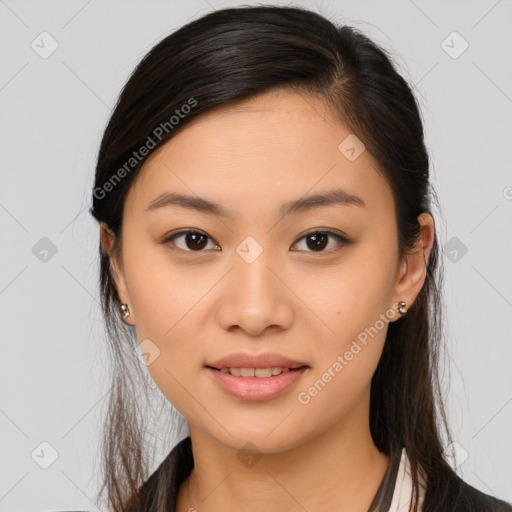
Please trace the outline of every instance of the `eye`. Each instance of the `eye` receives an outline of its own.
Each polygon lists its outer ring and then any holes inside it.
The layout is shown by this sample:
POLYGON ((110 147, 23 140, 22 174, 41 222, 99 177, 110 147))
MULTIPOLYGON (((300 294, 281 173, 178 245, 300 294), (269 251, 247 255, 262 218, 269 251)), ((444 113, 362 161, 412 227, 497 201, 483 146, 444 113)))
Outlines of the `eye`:
POLYGON ((205 252, 201 250, 207 245, 206 240, 210 238, 204 233, 199 231, 193 230, 186 230, 169 236, 164 239, 163 243, 171 242, 178 247, 178 248, 187 252, 205 252), (180 239, 182 239, 181 244, 174 242, 180 239))
MULTIPOLYGON (((342 245, 346 245, 351 242, 347 237, 328 230, 322 230, 316 229, 315 231, 311 231, 299 239, 294 245, 298 244, 300 241, 305 240, 307 249, 313 249, 305 252, 329 252, 338 248, 342 245), (334 249, 324 250, 328 245, 329 238, 334 239, 335 243, 334 249)), ((208 244, 210 237, 203 232, 195 230, 185 230, 166 237, 162 242, 163 244, 171 242, 180 249, 186 252, 201 252, 208 244)), ((218 248, 218 245, 213 244, 214 248, 218 248)))
POLYGON ((306 247, 307 247, 313 250, 305 252, 329 252, 332 250, 323 250, 328 244, 328 239, 332 237, 335 241, 334 251, 342 245, 346 245, 350 243, 349 238, 334 232, 326 230, 320 230, 316 229, 315 231, 311 231, 299 239, 298 244, 301 240, 305 240, 306 247))

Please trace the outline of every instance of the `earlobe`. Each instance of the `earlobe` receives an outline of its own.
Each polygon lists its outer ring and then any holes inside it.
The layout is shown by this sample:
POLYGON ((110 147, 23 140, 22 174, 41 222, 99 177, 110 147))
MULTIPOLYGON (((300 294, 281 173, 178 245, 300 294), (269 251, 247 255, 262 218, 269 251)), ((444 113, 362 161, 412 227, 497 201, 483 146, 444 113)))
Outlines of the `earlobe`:
POLYGON ((395 288, 394 298, 397 303, 402 301, 406 303, 408 308, 411 306, 422 288, 426 278, 429 258, 434 243, 435 231, 433 219, 429 213, 424 212, 418 217, 418 221, 421 227, 421 233, 413 250, 407 254, 402 262, 399 276, 395 288))
POLYGON ((121 303, 118 305, 121 318, 127 323, 131 325, 134 325, 133 313, 129 312, 129 297, 123 272, 119 267, 117 259, 113 253, 113 249, 115 241, 115 235, 104 222, 100 222, 100 240, 104 250, 108 256, 111 272, 118 297, 121 303), (128 316, 130 317, 130 321, 127 320, 128 316))

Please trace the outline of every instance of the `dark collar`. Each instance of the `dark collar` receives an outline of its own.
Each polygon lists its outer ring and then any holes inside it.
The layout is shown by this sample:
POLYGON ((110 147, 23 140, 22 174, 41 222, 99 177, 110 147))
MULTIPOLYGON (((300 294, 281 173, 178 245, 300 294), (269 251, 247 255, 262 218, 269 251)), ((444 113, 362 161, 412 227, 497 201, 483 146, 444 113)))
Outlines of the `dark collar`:
MULTIPOLYGON (((171 495, 175 505, 179 488, 182 482, 186 479, 193 469, 193 461, 190 457, 191 451, 191 439, 189 435, 176 445, 167 458, 165 471, 172 469, 172 475, 173 473, 171 495)), ((392 501, 395 486, 401 458, 401 452, 391 455, 387 469, 374 498, 369 508, 368 512, 388 512, 392 501)))
POLYGON ((386 472, 373 500, 369 508, 368 512, 388 512, 390 508, 396 484, 397 476, 401 459, 401 452, 396 453, 391 455, 386 472))

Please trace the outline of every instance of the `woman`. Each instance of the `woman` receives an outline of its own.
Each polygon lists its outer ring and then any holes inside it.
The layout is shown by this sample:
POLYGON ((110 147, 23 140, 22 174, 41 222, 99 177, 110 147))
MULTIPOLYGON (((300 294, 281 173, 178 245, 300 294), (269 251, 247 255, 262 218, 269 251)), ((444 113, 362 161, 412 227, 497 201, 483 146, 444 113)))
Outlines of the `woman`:
POLYGON ((512 511, 511 505, 478 491, 460 479, 444 459, 444 447, 450 443, 437 377, 437 359, 441 335, 439 249, 431 210, 433 194, 429 184, 429 164, 418 107, 410 88, 379 47, 349 26, 337 26, 316 13, 301 8, 262 6, 218 10, 184 26, 155 46, 141 61, 125 86, 103 136, 97 164, 91 212, 100 224, 101 291, 104 314, 110 337, 115 372, 104 442, 104 487, 109 508, 116 511, 316 510, 385 511, 512 511), (148 479, 144 402, 135 395, 134 383, 142 374, 133 354, 135 348, 161 393, 185 418, 189 432, 148 479))

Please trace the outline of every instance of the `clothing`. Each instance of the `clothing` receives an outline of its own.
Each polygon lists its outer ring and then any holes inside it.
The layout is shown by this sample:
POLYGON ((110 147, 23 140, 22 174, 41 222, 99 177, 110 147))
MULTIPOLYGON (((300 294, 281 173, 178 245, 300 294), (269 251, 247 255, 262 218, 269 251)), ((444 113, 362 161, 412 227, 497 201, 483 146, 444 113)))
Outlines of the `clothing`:
MULTIPOLYGON (((410 510, 412 497, 412 480, 409 461, 405 449, 401 450, 400 457, 391 458, 386 472, 375 497, 370 507, 369 512, 377 511, 380 512, 402 512, 410 510), (382 506, 378 509, 378 502, 382 495, 382 506), (387 485, 391 481, 395 483, 392 485, 387 485), (387 489, 387 497, 385 494, 387 489)), ((420 504, 422 503, 425 489, 422 486, 420 496, 420 504)))
MULTIPOLYGON (((382 505, 378 512, 408 512, 410 508, 412 495, 412 479, 410 462, 404 447, 400 454, 390 458, 389 465, 368 512, 374 512, 376 504, 382 499, 382 505), (393 489, 392 493, 388 491, 386 496, 386 489, 393 489), (387 485, 390 480, 394 485, 387 485)), ((193 467, 193 461, 191 457, 191 440, 188 436, 179 442, 151 476, 144 485, 149 495, 161 472, 167 475, 170 470, 173 474, 169 494, 172 504, 170 510, 174 511, 179 487, 182 482, 188 477, 193 467)), ((512 505, 479 491, 463 481, 459 479, 463 496, 467 503, 471 504, 469 508, 462 507, 441 512, 512 512, 512 505)), ((425 499, 426 487, 425 479, 420 477, 420 488, 419 503, 420 507, 416 512, 430 512, 422 509, 422 505, 425 499)), ((152 512, 149 506, 146 512, 152 512)))
MULTIPOLYGON (((368 512, 409 512, 411 507, 412 485, 411 466, 404 447, 400 454, 391 457, 386 472, 368 512), (395 484, 388 485, 391 481, 395 484), (381 507, 377 508, 380 501, 381 507)), ((153 497, 159 477, 172 474, 168 495, 166 501, 170 505, 169 510, 175 511, 178 491, 181 484, 188 476, 193 468, 193 461, 191 457, 191 440, 189 436, 182 440, 175 446, 164 460, 146 481, 143 486, 142 493, 146 496, 144 512, 151 512, 155 511, 153 497)), ((467 504, 448 510, 441 510, 436 508, 436 512, 512 512, 512 505, 479 491, 460 479, 461 493, 467 504)), ((422 507, 425 497, 426 484, 424 479, 420 477, 420 493, 419 500, 420 508, 415 512, 430 512, 422 507)))

